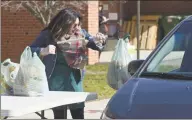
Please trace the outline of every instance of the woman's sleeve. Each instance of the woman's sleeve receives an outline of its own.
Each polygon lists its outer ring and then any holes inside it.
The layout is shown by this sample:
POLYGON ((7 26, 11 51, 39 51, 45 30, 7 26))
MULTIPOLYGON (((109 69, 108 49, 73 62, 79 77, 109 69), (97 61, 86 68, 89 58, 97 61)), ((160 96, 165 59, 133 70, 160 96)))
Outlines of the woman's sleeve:
POLYGON ((85 35, 85 39, 89 40, 88 41, 87 46, 87 48, 90 48, 94 50, 101 51, 103 50, 104 46, 106 43, 102 44, 96 44, 93 39, 93 35, 92 37, 86 30, 82 29, 83 34, 85 35))
POLYGON ((46 44, 48 40, 48 36, 44 31, 40 33, 40 35, 35 39, 37 40, 34 40, 30 46, 32 52, 36 52, 38 56, 39 54, 40 56, 40 52, 41 48, 46 47, 46 44))

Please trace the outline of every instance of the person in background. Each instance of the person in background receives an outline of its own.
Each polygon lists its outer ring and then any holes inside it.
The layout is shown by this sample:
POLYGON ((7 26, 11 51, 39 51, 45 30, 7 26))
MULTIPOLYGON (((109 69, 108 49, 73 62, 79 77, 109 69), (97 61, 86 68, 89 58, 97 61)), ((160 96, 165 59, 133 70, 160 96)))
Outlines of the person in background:
MULTIPOLYGON (((80 25, 81 18, 79 13, 69 8, 68 8, 61 10, 41 32, 34 42, 30 45, 32 52, 36 52, 42 60, 44 64, 46 69, 45 69, 48 81, 49 89, 51 91, 67 91, 82 92, 83 90, 83 80, 85 72, 85 70, 83 69, 77 69, 72 67, 67 63, 65 58, 62 52, 63 51, 56 43, 64 39, 66 40, 70 40, 71 36, 78 35, 82 33, 88 41, 86 45, 87 48, 90 48, 94 50, 101 51, 102 47, 97 45, 95 41, 100 42, 100 44, 98 45, 104 45, 105 43, 106 37, 102 34, 100 33, 95 36, 92 36, 86 32, 87 31, 81 29, 80 25)), ((73 119, 84 119, 84 102, 80 103, 79 103, 68 106, 70 110, 73 119)), ((61 106, 52 109, 54 114, 54 119, 63 119, 64 117, 64 111, 63 106, 61 106)))
POLYGON ((99 5, 99 23, 103 22, 102 21, 102 17, 104 16, 103 10, 103 6, 101 5, 99 5))
MULTIPOLYGON (((108 36, 107 33, 108 35, 108 30, 107 23, 109 19, 107 19, 104 15, 103 10, 103 6, 100 5, 99 8, 99 32, 103 34, 108 37, 108 36)), ((100 59, 101 52, 100 50, 99 53, 99 57, 100 59)))
POLYGON ((108 32, 107 23, 109 19, 104 16, 103 10, 103 6, 99 6, 99 32, 104 33, 102 34, 107 35, 108 32))

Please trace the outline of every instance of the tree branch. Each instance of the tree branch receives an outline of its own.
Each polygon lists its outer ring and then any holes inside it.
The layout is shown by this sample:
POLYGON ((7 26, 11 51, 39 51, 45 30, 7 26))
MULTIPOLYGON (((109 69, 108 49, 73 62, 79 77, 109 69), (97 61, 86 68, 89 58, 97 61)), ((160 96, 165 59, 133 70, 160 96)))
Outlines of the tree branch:
POLYGON ((1 3, 1 7, 4 7, 9 5, 9 3, 13 2, 11 1, 2 1, 1 3))
POLYGON ((38 14, 39 14, 41 19, 42 19, 43 24, 44 24, 46 27, 47 23, 44 16, 43 15, 40 9, 39 8, 38 4, 35 2, 34 1, 35 7, 36 9, 38 14))
POLYGON ((57 12, 64 8, 69 7, 74 8, 76 10, 82 10, 87 7, 84 6, 87 5, 87 1, 83 0, 79 1, 73 0, 75 1, 65 1, 53 0, 37 1, 28 0, 30 1, 24 1, 20 0, 22 1, 2 1, 1 3, 1 7, 6 7, 14 10, 14 11, 19 9, 23 7, 24 8, 28 11, 35 17, 45 26, 48 24, 53 16, 56 15, 57 12))
POLYGON ((26 9, 34 16, 44 25, 44 24, 42 20, 34 8, 33 8, 27 3, 23 3, 23 7, 26 9))
POLYGON ((48 0, 48 8, 52 8, 50 9, 48 9, 47 12, 47 24, 49 24, 51 20, 52 14, 52 9, 54 5, 55 2, 54 1, 50 1, 48 0))

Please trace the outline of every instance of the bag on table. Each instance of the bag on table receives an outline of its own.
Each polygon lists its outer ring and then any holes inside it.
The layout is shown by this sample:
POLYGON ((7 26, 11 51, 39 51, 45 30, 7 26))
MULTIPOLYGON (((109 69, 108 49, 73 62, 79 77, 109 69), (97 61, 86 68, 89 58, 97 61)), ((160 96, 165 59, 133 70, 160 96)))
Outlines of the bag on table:
POLYGON ((14 94, 14 95, 27 96, 41 96, 44 94, 49 91, 47 79, 45 71, 45 67, 41 60, 40 59, 37 55, 38 54, 34 53, 32 54, 30 47, 27 46, 23 52, 20 59, 20 67, 17 75, 13 86, 14 94))
POLYGON ((120 88, 127 80, 130 75, 128 72, 128 65, 131 60, 131 58, 128 52, 128 43, 127 41, 129 40, 119 39, 116 46, 115 45, 115 50, 112 57, 111 61, 108 68, 107 78, 107 82, 109 86, 116 90, 120 88))
POLYGON ((17 63, 12 62, 10 59, 6 59, 2 64, 1 62, 1 74, 0 78, 1 86, 1 95, 13 95, 13 85, 15 81, 15 79, 19 69, 19 64, 17 63))

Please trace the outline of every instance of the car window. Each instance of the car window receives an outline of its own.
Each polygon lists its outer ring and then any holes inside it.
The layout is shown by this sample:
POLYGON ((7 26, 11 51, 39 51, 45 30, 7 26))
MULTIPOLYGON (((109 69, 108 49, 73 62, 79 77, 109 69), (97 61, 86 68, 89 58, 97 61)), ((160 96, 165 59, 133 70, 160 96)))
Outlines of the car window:
POLYGON ((190 60, 192 60, 192 22, 186 22, 182 24, 178 29, 167 41, 161 49, 160 49, 152 60, 146 68, 144 72, 166 73, 188 73, 192 73, 192 63, 190 63, 190 60))

